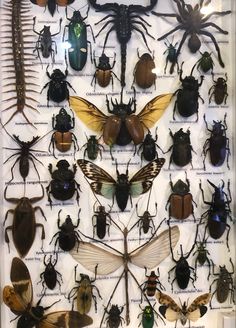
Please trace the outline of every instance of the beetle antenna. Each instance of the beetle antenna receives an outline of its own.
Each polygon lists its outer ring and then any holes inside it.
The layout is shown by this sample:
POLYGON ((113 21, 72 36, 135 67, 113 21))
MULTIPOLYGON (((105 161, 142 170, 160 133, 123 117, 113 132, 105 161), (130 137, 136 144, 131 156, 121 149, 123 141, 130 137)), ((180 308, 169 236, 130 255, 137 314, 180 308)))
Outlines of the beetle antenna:
POLYGON ((127 164, 126 173, 127 176, 128 174, 128 167, 131 160, 132 159, 130 159, 127 164))
MULTIPOLYGON (((120 104, 123 104, 123 93, 124 87, 122 87, 120 97, 120 104)), ((117 99, 116 100, 117 102, 117 99)))
POLYGON ((208 179, 207 178, 208 183, 215 189, 217 189, 217 187, 208 179))

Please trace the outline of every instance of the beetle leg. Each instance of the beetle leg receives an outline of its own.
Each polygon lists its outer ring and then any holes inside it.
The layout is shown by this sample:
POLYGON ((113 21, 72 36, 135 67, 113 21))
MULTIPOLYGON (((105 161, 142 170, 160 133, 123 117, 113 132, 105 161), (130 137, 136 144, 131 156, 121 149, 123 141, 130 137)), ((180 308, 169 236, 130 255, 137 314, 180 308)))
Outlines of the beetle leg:
POLYGON ((5 241, 8 245, 8 250, 10 254, 10 244, 9 246, 10 241, 8 236, 8 232, 7 231, 9 230, 13 230, 13 226, 8 226, 7 228, 6 226, 5 233, 5 241))
POLYGON ((14 215, 15 211, 16 210, 10 209, 6 212, 5 218, 3 224, 4 227, 6 221, 8 217, 9 212, 10 213, 14 215))
POLYGON ((41 240, 43 241, 45 238, 45 232, 43 224, 37 223, 36 222, 36 226, 35 224, 36 228, 41 227, 42 229, 41 240))
POLYGON ((208 275, 207 280, 209 280, 211 269, 211 263, 209 259, 208 258, 207 256, 206 258, 207 264, 208 262, 209 271, 208 275))
POLYGON ((226 244, 229 252, 230 252, 229 243, 229 233, 231 228, 229 224, 226 223, 226 228, 227 226, 228 230, 226 237, 226 244))
POLYGON ((39 210, 44 218, 46 222, 47 220, 43 211, 41 208, 42 207, 37 206, 34 208, 34 212, 36 212, 36 210, 39 210))

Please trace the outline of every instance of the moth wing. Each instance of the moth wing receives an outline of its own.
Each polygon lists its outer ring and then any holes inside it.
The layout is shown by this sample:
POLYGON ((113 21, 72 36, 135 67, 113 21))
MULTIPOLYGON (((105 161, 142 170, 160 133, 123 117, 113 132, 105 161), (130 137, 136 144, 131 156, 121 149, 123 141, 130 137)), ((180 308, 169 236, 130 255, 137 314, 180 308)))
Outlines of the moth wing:
POLYGON ((142 168, 131 178, 130 183, 141 181, 144 181, 153 179, 159 174, 161 169, 165 162, 165 159, 163 158, 158 158, 154 160, 146 165, 142 168))
POLYGON ((172 308, 173 310, 177 312, 177 311, 181 311, 180 307, 179 307, 173 299, 168 295, 159 291, 157 291, 155 296, 156 296, 157 299, 160 304, 165 305, 172 308))
POLYGON ((180 312, 177 312, 170 308, 164 305, 163 305, 159 307, 159 310, 160 312, 164 317, 165 318, 169 321, 171 322, 176 321, 179 319, 180 319, 180 312))
POLYGON ((147 103, 141 112, 137 115, 144 126, 149 129, 154 126, 154 125, 160 118, 163 115, 164 111, 168 106, 172 98, 173 94, 163 94, 157 96, 147 103))
POLYGON ((97 265, 97 274, 104 275, 109 274, 117 270, 121 266, 123 265, 123 258, 118 255, 105 250, 102 248, 90 243, 86 242, 80 242, 79 248, 75 247, 69 252, 75 260, 81 264, 87 269, 92 272, 95 272, 95 268, 97 265))
POLYGON ((204 306, 199 306, 199 308, 198 308, 194 311, 190 313, 187 313, 187 318, 192 321, 194 322, 196 321, 204 315, 207 311, 207 307, 203 305, 204 306))
POLYGON ((159 309, 160 313, 169 321, 177 321, 180 317, 181 313, 181 309, 170 296, 161 292, 157 291, 156 293, 156 297, 159 303, 163 305, 159 307, 159 309))
POLYGON ((87 127, 96 132, 102 132, 103 130, 104 125, 108 117, 99 110, 96 106, 85 99, 80 97, 73 96, 69 96, 69 104, 75 113, 82 121, 87 127))
POLYGON ((82 159, 78 159, 77 162, 83 173, 87 178, 97 182, 106 182, 116 184, 116 181, 104 170, 95 164, 89 161, 82 159))
MULTIPOLYGON (((167 229, 140 248, 136 251, 130 253, 130 261, 138 267, 152 269, 160 264, 170 253, 169 230, 167 229)), ((172 243, 171 247, 174 248, 177 243, 179 239, 180 234, 178 226, 171 227, 171 239, 172 243)))
POLYGON ((3 290, 3 301, 10 309, 14 314, 19 315, 26 311, 26 306, 25 302, 23 302, 20 296, 16 293, 15 292, 13 287, 11 286, 5 286, 3 290))
POLYGON ((38 323, 36 325, 37 328, 81 328, 92 324, 93 322, 92 318, 89 316, 85 314, 80 314, 79 312, 75 311, 59 311, 57 312, 49 313, 48 315, 44 316, 42 320, 38 323))
POLYGON ((210 293, 206 293, 197 297, 191 304, 188 308, 187 310, 188 314, 187 316, 189 320, 194 321, 196 321, 201 317, 207 312, 207 307, 204 305, 207 304, 210 300, 211 295, 210 293))

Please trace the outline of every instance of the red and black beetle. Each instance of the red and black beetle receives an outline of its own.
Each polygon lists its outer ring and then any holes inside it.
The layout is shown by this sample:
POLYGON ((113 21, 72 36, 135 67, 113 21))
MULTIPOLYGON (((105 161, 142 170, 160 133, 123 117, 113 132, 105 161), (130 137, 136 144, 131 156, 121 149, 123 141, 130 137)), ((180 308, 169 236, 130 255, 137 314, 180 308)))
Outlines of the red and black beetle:
POLYGON ((150 297, 154 297, 156 290, 160 291, 161 290, 165 290, 164 286, 162 284, 159 279, 160 274, 159 269, 158 267, 157 270, 157 276, 155 272, 156 271, 151 271, 150 275, 147 275, 147 270, 145 267, 145 275, 147 278, 147 280, 141 285, 144 285, 144 288, 142 289, 143 293, 146 292, 147 296, 150 297), (157 287, 158 285, 159 287, 159 288, 157 287))
POLYGON ((184 220, 190 216, 191 214, 193 217, 195 222, 195 218, 193 210, 193 202, 197 208, 197 204, 194 201, 192 195, 189 191, 190 191, 190 184, 185 171, 186 177, 186 183, 179 179, 173 186, 173 183, 171 179, 171 173, 170 176, 170 184, 172 192, 166 204, 166 211, 169 203, 169 218, 172 217, 178 220, 184 220))
POLYGON ((149 53, 145 53, 140 56, 137 48, 137 53, 139 60, 136 64, 135 66, 133 76, 134 74, 134 82, 141 88, 145 89, 149 88, 154 84, 156 88, 156 74, 152 71, 155 69, 154 54, 152 57, 149 53))
POLYGON ((52 152, 54 157, 56 158, 55 153, 55 147, 61 152, 67 152, 71 147, 71 146, 73 142, 74 150, 74 155, 79 148, 77 140, 76 135, 69 130, 73 129, 75 127, 75 123, 74 114, 72 118, 69 114, 68 114, 64 108, 61 108, 59 112, 60 113, 55 116, 53 114, 52 122, 52 126, 55 131, 52 135, 51 140, 49 146, 49 152, 51 152, 51 145, 52 147, 52 152))
POLYGON ((48 7, 49 13, 50 11, 51 16, 53 16, 56 10, 57 6, 66 6, 71 4, 75 1, 73 0, 30 0, 32 3, 37 5, 41 7, 48 7))

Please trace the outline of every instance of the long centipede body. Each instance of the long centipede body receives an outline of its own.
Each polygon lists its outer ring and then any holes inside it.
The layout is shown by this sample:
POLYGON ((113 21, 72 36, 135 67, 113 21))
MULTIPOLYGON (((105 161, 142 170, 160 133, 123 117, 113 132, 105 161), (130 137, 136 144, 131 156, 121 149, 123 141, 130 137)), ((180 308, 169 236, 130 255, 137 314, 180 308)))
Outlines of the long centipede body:
POLYGON ((31 49, 33 49, 32 42, 29 38, 33 37, 32 32, 32 19, 27 15, 29 11, 30 7, 28 2, 24 0, 10 0, 9 2, 5 2, 2 7, 5 12, 5 20, 2 20, 4 28, 2 40, 3 50, 7 50, 2 55, 6 64, 1 67, 5 68, 5 73, 9 73, 9 75, 5 80, 8 82, 2 86, 8 88, 2 93, 14 93, 16 94, 2 101, 7 102, 8 107, 3 109, 3 111, 8 111, 15 108, 17 108, 8 119, 5 125, 9 123, 17 113, 21 113, 27 122, 29 124, 33 125, 25 114, 24 110, 28 108, 34 111, 39 111, 30 102, 37 102, 31 95, 31 93, 39 93, 33 88, 38 85, 31 81, 31 79, 35 79, 36 71, 32 67, 32 63, 33 55, 31 49))

